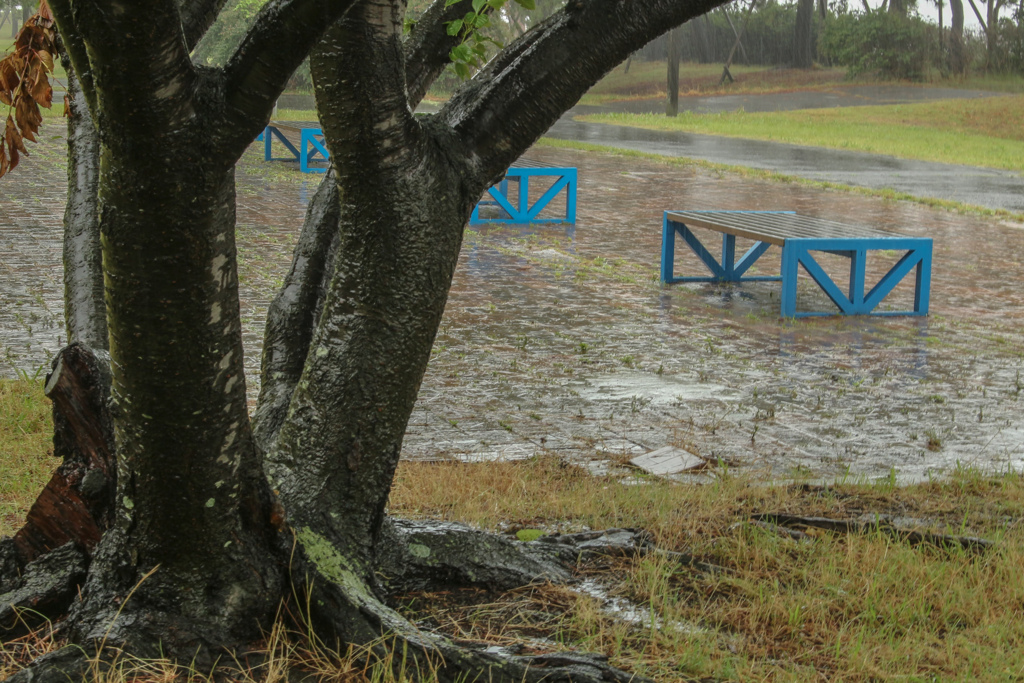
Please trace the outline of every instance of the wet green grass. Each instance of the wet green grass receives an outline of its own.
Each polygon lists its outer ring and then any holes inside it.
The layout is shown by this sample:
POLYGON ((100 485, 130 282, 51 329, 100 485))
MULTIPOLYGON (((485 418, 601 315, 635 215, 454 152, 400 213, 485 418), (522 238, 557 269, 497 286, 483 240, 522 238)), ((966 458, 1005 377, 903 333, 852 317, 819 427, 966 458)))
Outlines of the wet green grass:
POLYGON ((543 138, 536 143, 542 146, 603 153, 630 158, 650 160, 681 167, 694 166, 712 171, 735 174, 741 177, 789 183, 795 183, 811 187, 846 192, 896 201, 909 201, 926 206, 964 213, 985 216, 996 216, 1024 222, 1024 214, 998 209, 992 209, 949 200, 917 196, 889 189, 875 189, 807 179, 778 172, 680 157, 672 157, 640 151, 581 142, 548 138, 543 138))
POLYGON ((678 117, 630 114, 604 114, 585 116, 583 120, 658 130, 675 131, 744 138, 891 155, 903 158, 1020 171, 1024 171, 1024 95, 991 98, 953 100, 897 105, 835 108, 763 113, 734 112, 710 114, 681 113, 678 117))
POLYGON ((0 537, 12 534, 19 528, 29 507, 60 461, 51 456, 52 442, 50 404, 43 394, 41 378, 34 381, 0 379, 0 470, 3 474, 0 478, 0 537))

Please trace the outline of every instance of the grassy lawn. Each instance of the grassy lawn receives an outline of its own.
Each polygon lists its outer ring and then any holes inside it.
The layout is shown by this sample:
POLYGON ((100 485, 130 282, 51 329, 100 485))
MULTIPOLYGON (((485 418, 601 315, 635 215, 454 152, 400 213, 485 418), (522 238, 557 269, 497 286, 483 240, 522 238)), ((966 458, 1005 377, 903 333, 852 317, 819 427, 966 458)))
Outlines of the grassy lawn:
MULTIPOLYGON (((724 94, 772 92, 825 87, 843 82, 845 78, 845 69, 821 69, 807 70, 781 69, 758 66, 735 65, 729 69, 736 81, 731 84, 719 85, 722 73, 722 64, 681 63, 680 68, 680 94, 724 94)), ((665 62, 647 62, 633 61, 627 74, 623 64, 617 67, 593 87, 580 101, 584 104, 599 104, 607 102, 660 97, 664 98, 667 90, 665 62)))
POLYGON ((768 140, 805 145, 894 155, 898 157, 1020 171, 1024 170, 1024 95, 975 99, 962 99, 897 105, 818 109, 764 113, 735 112, 716 114, 684 113, 675 118, 653 115, 606 114, 586 116, 584 120, 654 129, 768 140))
MULTIPOLYGON (((613 527, 636 527, 648 530, 660 548, 689 555, 698 562, 681 565, 676 555, 610 559, 590 564, 579 572, 584 590, 539 584, 501 595, 480 589, 399 595, 395 603, 418 622, 466 641, 492 646, 528 641, 528 650, 569 648, 606 653, 616 665, 668 682, 704 676, 732 680, 1014 680, 1024 674, 1024 577, 1019 569, 1024 561, 1024 483, 1019 475, 957 470, 944 480, 899 487, 893 481, 775 486, 724 470, 704 484, 684 484, 644 477, 600 477, 552 456, 540 455, 528 461, 474 464, 401 463, 389 506, 392 514, 459 521, 509 534, 521 531, 564 532, 613 527), (805 527, 799 533, 753 519, 759 513, 784 513, 847 520, 893 515, 896 524, 942 534, 982 536, 996 545, 980 552, 909 542, 884 532, 836 533, 805 527)), ((13 531, 55 462, 47 455, 48 409, 37 382, 0 382, 0 468, 4 473, 2 534, 13 531)), ((263 643, 279 676, 265 670, 263 680, 283 681, 289 664, 352 681, 367 680, 352 657, 337 656, 278 628, 263 643)), ((0 646, 0 678, 15 671, 21 658, 54 647, 47 635, 38 633, 35 640, 0 646)), ((125 662, 125 673, 104 680, 169 681, 165 663, 125 662)))

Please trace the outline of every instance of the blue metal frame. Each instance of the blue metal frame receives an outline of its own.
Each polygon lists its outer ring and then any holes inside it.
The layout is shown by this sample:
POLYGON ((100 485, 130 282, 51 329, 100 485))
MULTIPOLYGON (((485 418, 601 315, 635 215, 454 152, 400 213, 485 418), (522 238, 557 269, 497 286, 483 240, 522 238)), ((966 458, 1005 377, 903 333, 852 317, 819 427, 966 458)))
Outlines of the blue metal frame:
POLYGON ((576 224, 577 169, 572 167, 557 167, 525 168, 509 167, 503 181, 487 189, 491 199, 481 200, 474 209, 469 224, 494 223, 563 223, 576 224), (555 181, 533 205, 529 205, 529 179, 536 176, 555 177, 555 181), (564 188, 566 199, 566 212, 564 218, 538 218, 541 211, 546 208, 564 188), (480 206, 497 206, 507 217, 490 219, 479 217, 480 206), (509 190, 510 180, 518 184, 518 195, 513 206, 509 190))
POLYGON ((310 162, 318 155, 322 157, 325 162, 330 156, 323 139, 322 129, 317 127, 303 128, 300 134, 300 146, 298 150, 276 126, 268 125, 256 141, 264 141, 265 160, 299 161, 301 171, 305 173, 324 173, 327 169, 310 166, 310 162), (272 150, 272 145, 274 138, 283 144, 291 154, 286 157, 273 157, 272 150))
MULTIPOLYGON (((785 238, 782 250, 781 274, 777 277, 743 277, 749 268, 771 245, 765 242, 756 242, 739 261, 735 261, 735 235, 723 234, 722 260, 720 264, 692 231, 683 223, 670 220, 666 211, 663 220, 661 279, 663 283, 702 282, 782 281, 781 317, 802 317, 835 315, 821 312, 797 312, 797 280, 801 266, 840 310, 840 315, 866 315, 887 316, 906 315, 923 316, 928 314, 933 243, 932 239, 901 236, 884 237, 814 238, 785 238), (674 272, 675 238, 678 233, 712 274, 704 277, 675 277, 674 272), (865 292, 865 271, 868 252, 879 250, 905 251, 904 255, 878 282, 870 291, 865 292), (877 307, 911 271, 915 271, 915 292, 913 309, 908 311, 874 311, 877 307), (814 258, 814 251, 844 256, 850 260, 848 295, 844 293, 814 258)), ((796 213, 746 211, 737 213, 796 213)))
POLYGON ((933 242, 931 238, 895 237, 873 238, 788 238, 783 248, 781 269, 782 273, 781 316, 786 317, 802 317, 832 315, 832 313, 796 312, 798 270, 800 265, 840 310, 841 315, 921 316, 928 315, 933 242), (865 270, 868 251, 881 250, 906 251, 903 255, 869 292, 865 292, 865 270), (900 311, 874 311, 877 307, 910 272, 915 270, 915 291, 913 309, 900 311), (844 256, 850 260, 850 269, 848 294, 844 293, 814 258, 813 250, 844 256))
MULTIPOLYGON (((667 284, 682 282, 711 282, 780 281, 782 276, 768 276, 742 277, 749 269, 771 246, 768 242, 755 242, 739 261, 735 261, 735 235, 722 234, 722 259, 720 264, 686 224, 668 219, 669 212, 665 212, 663 219, 663 232, 661 266, 661 281, 667 284), (674 277, 675 237, 677 233, 711 272, 712 276, 674 277)), ((795 214, 791 211, 776 211, 772 212, 752 211, 736 211, 731 213, 774 213, 795 214)))

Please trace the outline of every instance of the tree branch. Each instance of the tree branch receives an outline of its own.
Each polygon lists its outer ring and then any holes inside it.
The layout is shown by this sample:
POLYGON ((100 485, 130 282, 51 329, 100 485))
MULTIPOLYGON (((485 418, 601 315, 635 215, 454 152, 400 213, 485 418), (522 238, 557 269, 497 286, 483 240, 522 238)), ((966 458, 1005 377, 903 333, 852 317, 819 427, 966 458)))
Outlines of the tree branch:
POLYGON ((91 2, 80 0, 57 0, 53 8, 63 35, 68 42, 70 56, 88 94, 95 88, 103 92, 102 112, 93 111, 94 117, 98 114, 120 124, 129 123, 137 131, 148 131, 155 137, 177 129, 193 117, 192 98, 196 73, 192 66, 181 31, 181 23, 177 3, 172 0, 149 0, 145 2, 120 3, 114 8, 112 2, 91 2))
POLYGON ((334 164, 343 185, 345 176, 350 173, 362 173, 371 165, 393 166, 419 151, 415 142, 419 128, 412 116, 406 94, 406 72, 401 37, 404 3, 399 0, 359 0, 352 10, 326 32, 323 39, 311 55, 310 65, 315 87, 319 113, 334 164), (363 74, 361 78, 349 78, 352 72, 363 74))
POLYGON ((458 92, 440 112, 439 117, 451 126, 472 151, 477 181, 485 185, 498 176, 537 139, 595 83, 639 46, 691 18, 698 16, 723 3, 718 0, 571 0, 563 9, 528 32, 501 52, 468 84, 458 92))
POLYGON ((54 15, 58 30, 58 38, 63 49, 61 56, 62 64, 67 71, 74 70, 77 75, 79 85, 91 114, 96 110, 96 98, 86 46, 76 25, 70 4, 70 0, 50 0, 49 4, 54 15), (63 63, 66 57, 68 63, 63 63))
MULTIPOLYGON (((406 81, 410 108, 415 109, 425 95, 430 86, 450 62, 449 55, 452 48, 458 45, 461 37, 448 35, 446 23, 460 18, 466 13, 466 4, 460 2, 446 7, 446 0, 435 0, 413 27, 411 34, 405 45, 406 81)), ((491 13, 491 6, 485 6, 484 13, 491 13)))
POLYGON ((308 208, 289 272, 281 289, 268 309, 262 358, 260 395, 254 415, 254 437, 259 448, 265 452, 270 449, 285 418, 293 390, 299 380, 326 291, 337 241, 340 215, 339 196, 334 169, 330 168, 308 208))
POLYGON ((268 120, 274 104, 293 73, 325 31, 354 4, 354 0, 270 0, 259 13, 254 24, 225 67, 225 119, 221 128, 224 141, 234 150, 240 151, 251 142, 268 120))
POLYGON ((181 0, 180 8, 182 29, 187 49, 191 52, 215 21, 217 17, 227 0, 181 0))

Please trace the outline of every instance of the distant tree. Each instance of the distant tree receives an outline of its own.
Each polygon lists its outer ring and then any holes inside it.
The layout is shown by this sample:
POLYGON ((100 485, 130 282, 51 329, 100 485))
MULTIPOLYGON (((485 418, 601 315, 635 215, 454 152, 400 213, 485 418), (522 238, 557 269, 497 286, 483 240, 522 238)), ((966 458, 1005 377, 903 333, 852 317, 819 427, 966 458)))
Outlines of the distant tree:
POLYGON ((797 68, 809 68, 813 67, 814 47, 814 39, 813 24, 815 0, 798 0, 797 7, 794 42, 794 52, 793 65, 797 68))

